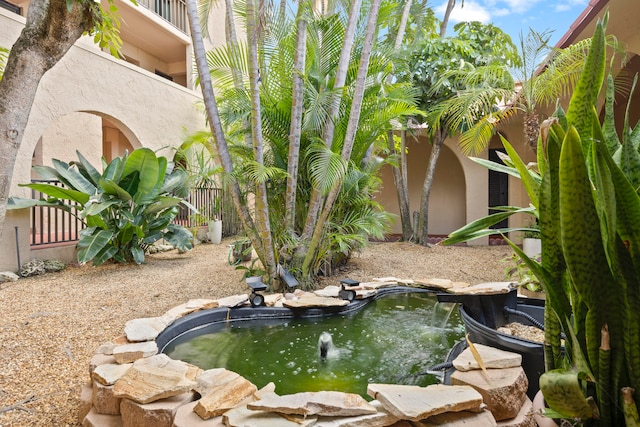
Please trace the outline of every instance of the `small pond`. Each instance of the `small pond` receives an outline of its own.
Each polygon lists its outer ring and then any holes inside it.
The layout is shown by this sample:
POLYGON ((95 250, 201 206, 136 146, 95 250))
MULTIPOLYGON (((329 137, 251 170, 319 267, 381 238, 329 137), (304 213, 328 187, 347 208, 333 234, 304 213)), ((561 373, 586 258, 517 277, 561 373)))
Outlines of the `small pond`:
MULTIPOLYGON (((174 359, 179 359, 206 369, 223 367, 241 374, 259 387, 273 381, 279 395, 305 391, 337 390, 366 396, 367 383, 386 383, 427 385, 439 382, 435 375, 415 375, 436 364, 443 362, 452 346, 464 336, 464 326, 453 303, 439 303, 433 294, 424 292, 388 293, 373 299, 359 309, 331 315, 313 316, 284 316, 263 317, 259 319, 218 321, 193 328, 169 340, 163 351, 174 359), (323 332, 331 333, 333 344, 324 359, 320 357, 319 338, 323 332)), ((255 312, 269 309, 256 307, 255 312)))

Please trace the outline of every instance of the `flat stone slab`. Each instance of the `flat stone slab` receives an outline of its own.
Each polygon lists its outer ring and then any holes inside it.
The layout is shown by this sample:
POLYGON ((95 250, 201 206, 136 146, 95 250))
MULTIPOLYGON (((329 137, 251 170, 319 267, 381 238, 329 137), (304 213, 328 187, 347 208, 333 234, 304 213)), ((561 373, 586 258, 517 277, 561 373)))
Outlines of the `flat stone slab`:
POLYGON ((313 291, 314 294, 321 297, 325 297, 338 298, 340 289, 340 287, 333 285, 329 285, 325 287, 325 288, 313 291))
POLYGON ((241 376, 235 372, 222 368, 214 368, 201 372, 196 379, 197 385, 194 389, 197 392, 202 396, 207 395, 218 387, 224 384, 233 381, 241 376))
POLYGON ((230 308, 237 307, 249 302, 249 295, 235 295, 219 299, 217 301, 219 307, 228 307, 230 308))
POLYGON ((412 285, 416 282, 412 279, 406 279, 389 276, 391 277, 374 278, 373 277, 372 282, 394 283, 397 285, 412 285))
MULTIPOLYGON (((485 368, 509 368, 521 366, 522 358, 521 354, 506 351, 481 344, 473 344, 478 352, 484 364, 485 368)), ((460 371, 465 371, 481 369, 469 348, 466 348, 453 362, 453 366, 460 371)))
POLYGON ((413 423, 414 427, 468 427, 496 427, 497 425, 496 421, 489 411, 473 412, 464 411, 460 412, 449 412, 433 416, 421 422, 413 423))
POLYGON ((125 323, 124 331, 128 341, 135 342, 154 341, 160 333, 168 326, 169 322, 160 317, 155 317, 153 318, 142 318, 130 320, 125 323))
POLYGON ((92 373, 92 378, 101 384, 106 385, 112 385, 124 375, 129 369, 133 365, 131 362, 126 364, 106 364, 100 365, 95 368, 92 373))
POLYGON ((515 418, 509 419, 497 422, 497 427, 536 427, 537 425, 533 415, 533 405, 531 400, 527 397, 524 402, 519 412, 515 418))
POLYGON ((195 401, 179 407, 174 417, 172 427, 226 427, 221 416, 204 420, 193 411, 198 401, 195 401))
POLYGON ((470 386, 449 386, 437 384, 424 387, 406 385, 384 384, 369 384, 367 388, 367 394, 377 400, 392 414, 400 419, 414 421, 420 421, 432 416, 447 412, 456 412, 468 410, 477 411, 483 403, 482 395, 470 386))
POLYGON ((448 292, 456 294, 473 295, 486 295, 505 294, 516 288, 517 284, 510 282, 488 282, 486 283, 482 283, 462 288, 454 287, 448 289, 448 292))
POLYGON ((145 404, 184 393, 194 389, 197 384, 195 380, 199 369, 180 361, 173 360, 164 354, 160 354, 134 362, 126 374, 113 385, 115 397, 127 398, 139 403, 145 404))
POLYGON ((306 415, 339 416, 353 416, 371 414, 375 414, 377 410, 359 395, 352 393, 346 393, 335 391, 321 391, 319 392, 304 392, 281 396, 273 394, 268 395, 257 401, 247 405, 248 409, 286 414, 306 415))
POLYGON ((335 307, 348 305, 350 301, 333 298, 325 297, 320 297, 312 294, 310 295, 306 295, 298 299, 294 300, 286 300, 283 302, 283 306, 291 308, 301 308, 324 307, 335 307))
POLYGON ((154 341, 127 344, 116 346, 113 350, 113 357, 117 363, 123 364, 126 363, 135 362, 136 360, 156 355, 158 351, 158 347, 154 341))
POLYGON ((315 425, 317 418, 316 416, 310 416, 290 415, 284 416, 276 413, 251 410, 244 405, 232 409, 228 411, 222 416, 225 426, 230 427, 309 427, 315 425))
POLYGON ((257 391, 257 387, 252 383, 243 377, 240 376, 211 389, 208 394, 204 395, 195 406, 194 411, 203 419, 207 419, 219 416, 231 409, 237 406, 246 399, 250 397, 257 391))
POLYGON ((313 427, 385 427, 394 423, 399 420, 387 411, 378 401, 374 400, 369 402, 377 411, 377 413, 357 416, 343 417, 319 417, 317 422, 313 427))

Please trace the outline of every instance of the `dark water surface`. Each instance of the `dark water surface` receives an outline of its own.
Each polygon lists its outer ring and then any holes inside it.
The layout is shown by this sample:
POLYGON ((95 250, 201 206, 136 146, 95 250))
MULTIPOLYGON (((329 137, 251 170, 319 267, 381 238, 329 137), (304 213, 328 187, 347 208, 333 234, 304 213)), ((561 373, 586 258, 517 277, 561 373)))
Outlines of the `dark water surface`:
POLYGON ((205 369, 223 367, 241 374, 260 388, 273 380, 278 394, 286 394, 304 391, 336 390, 365 395, 367 383, 388 383, 425 385, 437 383, 438 379, 432 375, 411 376, 443 361, 452 345, 464 336, 464 327, 457 312, 451 304, 438 303, 435 297, 426 293, 413 292, 387 295, 366 304, 364 308, 354 313, 310 319, 285 319, 238 321, 214 325, 192 331, 172 342, 165 350, 170 357, 188 362, 205 369), (332 335, 334 347, 325 360, 321 360, 318 345, 319 335, 326 331, 332 335))

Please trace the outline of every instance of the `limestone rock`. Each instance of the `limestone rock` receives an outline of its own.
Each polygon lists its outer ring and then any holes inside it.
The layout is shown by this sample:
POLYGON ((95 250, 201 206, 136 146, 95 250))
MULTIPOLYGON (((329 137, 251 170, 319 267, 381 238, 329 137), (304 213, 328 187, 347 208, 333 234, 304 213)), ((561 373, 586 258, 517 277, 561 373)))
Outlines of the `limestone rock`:
POLYGON ((528 381, 523 369, 519 367, 514 368, 496 369, 487 369, 486 374, 482 371, 476 370, 464 372, 458 371, 454 372, 451 377, 451 383, 455 385, 467 385, 472 387, 482 395, 484 402, 495 418, 499 421, 512 418, 516 416, 520 410, 522 405, 526 398, 526 393, 528 385, 528 381))
POLYGON ((122 421, 121 417, 118 415, 110 415, 100 414, 96 412, 95 408, 92 408, 84 419, 82 423, 82 427, 124 427, 122 421))
POLYGON ((264 301, 265 305, 268 307, 282 306, 282 302, 285 298, 282 294, 278 293, 274 294, 268 294, 264 295, 265 300, 264 301))
POLYGON ((113 364, 117 363, 115 358, 111 355, 101 354, 95 354, 90 361, 89 366, 89 373, 91 378, 94 371, 98 366, 105 364, 113 364))
POLYGON ((197 386, 193 389, 202 396, 207 395, 218 387, 240 377, 240 375, 224 368, 214 368, 202 372, 196 377, 197 386))
POLYGON ((45 272, 58 272, 63 270, 66 268, 66 264, 64 262, 57 260, 45 260, 43 261, 45 272))
POLYGON ((93 383, 86 383, 81 387, 80 398, 80 406, 78 412, 78 423, 81 425, 84 419, 93 407, 93 383))
POLYGON ((364 299, 369 298, 375 295, 376 295, 377 291, 373 289, 363 289, 361 290, 356 290, 356 299, 364 299))
POLYGON ((246 405, 242 405, 234 408, 224 413, 222 417, 225 426, 232 427, 307 427, 314 426, 318 418, 314 416, 309 416, 305 417, 301 416, 289 415, 286 418, 280 414, 269 412, 256 411, 248 409, 246 405))
POLYGON ((399 420, 387 411, 378 401, 374 400, 375 401, 368 402, 378 411, 374 414, 370 414, 357 416, 341 417, 320 417, 314 427, 381 427, 388 426, 399 420))
POLYGON ((44 262, 41 260, 36 259, 23 263, 21 267, 19 272, 19 276, 24 277, 28 277, 45 274, 46 272, 44 266, 44 262))
POLYGON ((433 278, 429 279, 419 279, 415 282, 422 287, 422 286, 430 288, 438 289, 443 290, 448 290, 454 286, 454 282, 448 279, 433 278))
POLYGON ((225 412, 239 405, 242 401, 251 396, 257 391, 257 387, 252 383, 243 377, 240 376, 211 389, 209 393, 200 399, 193 410, 203 419, 207 419, 221 415, 225 412))
POLYGON ((321 391, 319 392, 304 392, 281 396, 273 395, 268 395, 256 402, 247 404, 248 409, 275 412, 286 414, 335 416, 353 416, 369 414, 373 414, 377 412, 376 408, 371 405, 363 398, 359 395, 351 393, 346 393, 335 391, 321 391))
POLYGON ((6 272, 0 272, 0 283, 9 282, 14 282, 19 280, 19 276, 18 275, 14 273, 9 271, 4 271, 6 272))
POLYGON ((527 397, 518 414, 515 418, 499 421, 497 424, 498 427, 536 427, 536 422, 533 415, 533 405, 530 399, 527 397))
POLYGON ((216 300, 208 299, 194 299, 187 301, 189 302, 174 307, 161 316, 160 319, 165 322, 167 326, 174 322, 176 320, 190 313, 197 311, 218 307, 219 305, 216 300))
POLYGON ((455 294, 476 295, 486 295, 503 294, 508 293, 515 288, 516 284, 512 282, 490 282, 486 283, 482 283, 463 288, 452 287, 448 291, 455 294))
POLYGON ((433 416, 427 419, 417 423, 414 423, 414 427, 481 427, 496 427, 497 425, 496 421, 490 412, 485 410, 480 412, 470 412, 466 411, 456 412, 449 412, 433 416))
MULTIPOLYGON (((485 368, 495 368, 499 369, 504 368, 508 368, 521 366, 522 358, 520 354, 502 350, 481 344, 475 344, 474 346, 478 352, 484 364, 485 368)), ((466 348, 453 362, 453 366, 460 371, 464 371, 481 369, 474 357, 470 349, 466 348)))
POLYGON ((325 287, 325 288, 317 290, 314 291, 314 294, 321 297, 326 297, 337 298, 339 294, 340 288, 340 287, 333 285, 329 285, 325 287))
POLYGON ((160 317, 155 317, 153 318, 142 318, 130 320, 125 323, 124 331, 128 341, 133 342, 142 342, 155 340, 158 335, 168 326, 169 322, 160 317))
POLYGON ((283 302, 283 306, 291 308, 300 308, 323 307, 331 307, 344 306, 349 304, 349 301, 337 299, 336 298, 320 297, 312 294, 309 296, 306 295, 296 300, 287 300, 283 302))
POLYGON ((139 403, 150 403, 162 399, 178 395, 192 390, 196 385, 195 378, 196 374, 192 366, 180 361, 173 360, 163 354, 159 354, 135 362, 122 378, 117 381, 114 386, 114 394, 118 397, 127 398, 139 403))
POLYGON ((482 395, 471 387, 465 386, 449 386, 437 384, 424 387, 406 385, 384 384, 368 384, 367 394, 377 400, 392 414, 401 419, 415 421, 420 421, 432 416, 447 412, 455 412, 467 410, 477 410, 482 404, 482 395))
POLYGON ((112 342, 102 343, 95 351, 95 354, 112 355, 113 355, 113 350, 118 345, 112 342))
POLYGON ((234 295, 228 297, 222 298, 217 300, 219 307, 229 307, 231 308, 243 305, 249 301, 249 295, 234 295))
POLYGON ((194 409, 198 402, 194 401, 178 408, 174 417, 172 427, 226 427, 221 416, 215 417, 205 420, 195 413, 194 409))
POLYGON ((397 286, 397 281, 375 281, 377 279, 373 279, 375 280, 370 282, 361 282, 359 286, 359 288, 363 289, 376 290, 378 289, 390 287, 397 286))
POLYGON ((94 381, 92 389, 92 404, 97 413, 109 415, 120 415, 120 407, 121 399, 115 395, 113 386, 106 386, 94 381))
POLYGON ((174 416, 180 407, 193 401, 194 396, 194 392, 189 392, 150 403, 146 404, 140 404, 128 399, 123 399, 121 406, 121 417, 125 426, 146 427, 172 427, 174 416))
POLYGON ((92 373, 92 378, 99 383, 103 385, 112 385, 124 375, 132 365, 131 363, 125 364, 121 364, 113 363, 111 364, 103 364, 96 367, 92 373))
POLYGON ((158 348, 155 342, 151 341, 138 343, 126 344, 118 346, 113 349, 113 357, 115 358, 116 362, 121 364, 133 362, 139 359, 152 356, 158 353, 158 348))

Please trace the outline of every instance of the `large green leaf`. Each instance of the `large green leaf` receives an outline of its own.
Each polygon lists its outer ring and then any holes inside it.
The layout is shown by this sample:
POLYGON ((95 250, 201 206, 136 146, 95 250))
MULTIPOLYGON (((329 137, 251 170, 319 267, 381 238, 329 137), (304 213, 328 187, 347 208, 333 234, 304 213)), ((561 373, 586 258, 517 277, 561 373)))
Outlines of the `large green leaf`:
POLYGON ((86 178, 90 180, 96 188, 99 184, 101 176, 100 172, 92 166, 90 162, 78 151, 76 151, 79 160, 76 164, 79 170, 86 178))
POLYGON ((52 197, 77 203, 83 206, 89 201, 90 195, 83 192, 48 184, 36 183, 32 183, 28 184, 18 184, 22 187, 27 187, 52 197))
POLYGON ((96 187, 76 169, 68 164, 55 159, 51 159, 54 166, 59 175, 60 180, 69 187, 73 189, 90 195, 94 195, 96 191, 96 187))
POLYGON ((36 206, 44 206, 56 208, 69 212, 72 212, 72 207, 66 204, 64 204, 62 200, 53 199, 53 201, 49 201, 33 199, 10 197, 7 203, 7 210, 11 210, 20 209, 30 208, 36 206))
POLYGON ((135 172, 139 172, 139 182, 136 191, 132 194, 137 201, 144 194, 151 192, 156 185, 158 181, 160 171, 158 159, 153 151, 147 148, 140 148, 135 150, 131 153, 126 161, 122 177, 126 177, 135 172))
POLYGON ((115 182, 111 180, 107 179, 102 179, 100 182, 100 186, 106 194, 112 195, 117 197, 122 200, 128 201, 133 200, 131 196, 126 190, 122 188, 115 182))
POLYGON ((535 214, 535 208, 531 207, 524 208, 516 207, 501 207, 505 212, 498 212, 478 219, 449 234, 447 238, 441 242, 445 245, 450 245, 464 242, 489 235, 506 233, 512 231, 522 231, 526 229, 524 228, 494 229, 490 231, 489 227, 493 226, 515 214, 522 213, 535 214))
POLYGON ((546 401, 553 410, 559 413, 565 418, 574 418, 589 419, 594 417, 594 408, 589 404, 582 391, 582 386, 580 382, 581 376, 578 372, 570 370, 559 369, 546 372, 539 378, 540 388, 546 401))
POLYGON ((114 234, 112 230, 96 230, 92 233, 83 233, 78 245, 81 248, 78 253, 78 262, 82 263, 90 261, 100 253, 109 243, 114 234))

